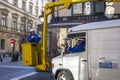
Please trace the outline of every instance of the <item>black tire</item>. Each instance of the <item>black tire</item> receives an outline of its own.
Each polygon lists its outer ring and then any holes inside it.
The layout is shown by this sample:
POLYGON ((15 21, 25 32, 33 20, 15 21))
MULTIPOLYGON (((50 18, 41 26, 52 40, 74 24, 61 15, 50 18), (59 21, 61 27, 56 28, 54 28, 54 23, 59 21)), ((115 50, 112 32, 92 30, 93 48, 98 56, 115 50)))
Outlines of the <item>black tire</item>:
POLYGON ((73 80, 73 77, 72 76, 69 72, 65 71, 60 71, 57 76, 57 80, 73 80))

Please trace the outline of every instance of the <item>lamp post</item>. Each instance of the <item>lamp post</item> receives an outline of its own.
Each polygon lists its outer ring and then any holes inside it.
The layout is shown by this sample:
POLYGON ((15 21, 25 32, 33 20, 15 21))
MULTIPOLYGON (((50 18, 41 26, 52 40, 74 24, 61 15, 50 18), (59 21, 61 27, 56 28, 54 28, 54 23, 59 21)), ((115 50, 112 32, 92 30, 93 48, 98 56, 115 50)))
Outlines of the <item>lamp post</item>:
POLYGON ((27 34, 28 30, 27 27, 28 29, 27 25, 28 27, 27 23, 28 25, 28 20, 27 16, 25 16, 23 17, 24 21, 24 42, 27 42, 27 34))
MULTIPOLYGON (((43 12, 42 11, 42 15, 39 16, 39 18, 41 22, 40 26, 41 24, 41 26, 37 28, 39 28, 38 31, 39 29, 38 33, 40 33, 40 34, 43 39, 43 33, 42 35, 43 29, 42 31, 44 20, 43 12), (40 29, 40 27, 41 27, 41 28, 40 29)), ((41 40, 41 42, 42 42, 42 41, 41 40)))

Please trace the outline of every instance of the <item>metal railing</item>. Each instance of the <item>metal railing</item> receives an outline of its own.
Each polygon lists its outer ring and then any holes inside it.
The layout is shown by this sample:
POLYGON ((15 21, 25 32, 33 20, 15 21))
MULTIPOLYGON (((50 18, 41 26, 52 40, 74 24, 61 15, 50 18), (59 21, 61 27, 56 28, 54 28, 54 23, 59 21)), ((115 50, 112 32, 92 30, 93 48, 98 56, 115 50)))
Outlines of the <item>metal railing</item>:
POLYGON ((17 33, 25 34, 25 31, 24 30, 20 30, 16 28, 12 28, 7 26, 4 26, 0 25, 0 31, 4 32, 17 33))

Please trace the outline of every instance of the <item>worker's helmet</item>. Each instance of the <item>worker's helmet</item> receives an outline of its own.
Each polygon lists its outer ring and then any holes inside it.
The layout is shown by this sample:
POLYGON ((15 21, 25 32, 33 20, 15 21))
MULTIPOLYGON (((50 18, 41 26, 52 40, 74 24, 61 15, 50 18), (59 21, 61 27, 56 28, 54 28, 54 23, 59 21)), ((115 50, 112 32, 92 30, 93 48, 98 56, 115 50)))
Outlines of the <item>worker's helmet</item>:
POLYGON ((30 29, 30 32, 33 32, 34 30, 35 29, 30 29))

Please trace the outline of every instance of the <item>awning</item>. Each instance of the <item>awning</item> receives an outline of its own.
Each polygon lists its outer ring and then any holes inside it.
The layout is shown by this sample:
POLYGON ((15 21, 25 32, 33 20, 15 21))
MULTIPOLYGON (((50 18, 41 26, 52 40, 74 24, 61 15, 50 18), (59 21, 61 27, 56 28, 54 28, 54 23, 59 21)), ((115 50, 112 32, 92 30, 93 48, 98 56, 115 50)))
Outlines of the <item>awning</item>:
MULTIPOLYGON (((68 28, 78 25, 83 24, 80 22, 76 22, 72 23, 57 23, 51 24, 53 23, 48 24, 48 28, 68 28)), ((38 28, 42 28, 42 24, 40 24, 39 23, 38 28)))

